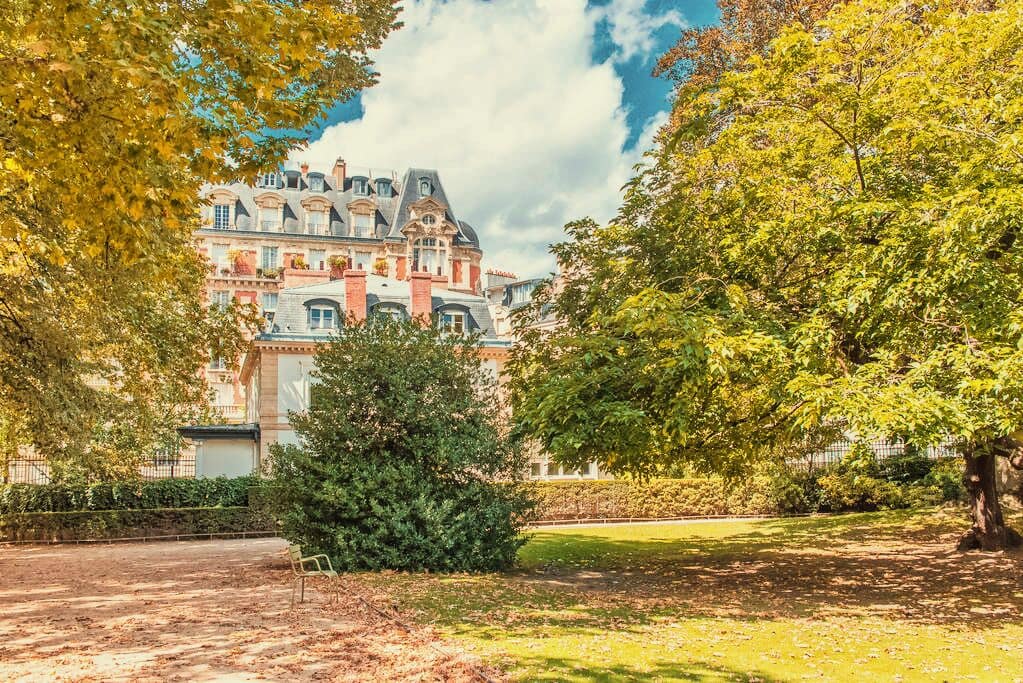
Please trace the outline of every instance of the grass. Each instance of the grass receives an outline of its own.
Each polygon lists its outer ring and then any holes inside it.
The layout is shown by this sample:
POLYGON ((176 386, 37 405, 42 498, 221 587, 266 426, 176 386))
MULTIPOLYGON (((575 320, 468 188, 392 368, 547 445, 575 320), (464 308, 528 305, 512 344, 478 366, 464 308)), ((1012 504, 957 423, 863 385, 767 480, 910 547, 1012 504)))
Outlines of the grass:
POLYGON ((398 607, 509 672, 512 680, 535 681, 792 681, 796 680, 1023 681, 1023 554, 957 554, 951 549, 964 524, 959 512, 903 511, 816 518, 554 529, 534 533, 520 552, 520 569, 505 574, 473 575, 365 574, 360 579, 398 607))

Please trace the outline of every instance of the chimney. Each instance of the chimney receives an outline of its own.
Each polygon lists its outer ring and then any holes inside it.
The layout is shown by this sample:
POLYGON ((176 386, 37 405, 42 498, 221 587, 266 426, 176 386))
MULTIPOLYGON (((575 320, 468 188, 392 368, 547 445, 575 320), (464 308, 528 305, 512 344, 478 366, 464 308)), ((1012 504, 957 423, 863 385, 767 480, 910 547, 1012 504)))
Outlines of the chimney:
POLYGON ((303 161, 300 166, 301 172, 303 176, 307 176, 309 168, 309 164, 307 162, 303 161))
POLYGON ((425 325, 429 325, 432 313, 432 275, 428 272, 411 272, 410 291, 411 306, 410 315, 414 320, 418 320, 425 325))
POLYGON ((344 190, 344 185, 346 177, 346 163, 344 159, 339 156, 336 161, 332 172, 336 185, 336 191, 341 192, 344 190))
POLYGON ((367 313, 367 306, 366 271, 360 270, 345 270, 343 275, 345 288, 345 297, 346 313, 350 316, 359 321, 365 320, 367 313))

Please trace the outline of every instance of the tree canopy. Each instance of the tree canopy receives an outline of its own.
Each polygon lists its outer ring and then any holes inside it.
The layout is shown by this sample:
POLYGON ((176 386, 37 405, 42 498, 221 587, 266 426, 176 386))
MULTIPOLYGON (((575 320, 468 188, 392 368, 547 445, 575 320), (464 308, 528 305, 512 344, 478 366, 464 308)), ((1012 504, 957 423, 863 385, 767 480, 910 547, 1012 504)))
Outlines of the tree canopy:
POLYGON ((620 215, 606 227, 585 221, 569 226, 573 241, 555 247, 566 273, 563 292, 539 297, 537 305, 551 307, 564 323, 554 334, 528 333, 513 362, 516 413, 521 429, 570 465, 596 459, 611 471, 651 473, 673 462, 735 475, 769 453, 790 452, 844 430, 864 437, 900 435, 922 445, 951 437, 969 455, 1013 454, 1023 419, 1022 253, 1017 240, 1022 214, 1023 149, 1020 134, 1023 106, 1023 3, 1011 0, 981 10, 947 0, 925 6, 885 0, 867 0, 839 6, 814 26, 787 26, 765 56, 753 56, 741 71, 730 71, 683 108, 676 139, 654 151, 649 168, 630 183, 620 215))
POLYGON ((207 266, 192 247, 191 236, 198 223, 201 183, 243 177, 277 166, 327 108, 374 82, 367 55, 395 26, 396 10, 391 0, 274 0, 189 2, 144 0, 13 0, 0 6, 0 140, 4 158, 0 170, 0 429, 6 449, 28 443, 49 457, 99 467, 111 452, 142 453, 176 421, 197 413, 208 397, 198 369, 213 356, 236 357, 241 349, 244 314, 239 308, 206 311, 200 298, 207 266))
POLYGON ((523 539, 518 535, 528 503, 521 492, 496 481, 519 479, 524 471, 523 453, 508 436, 495 379, 481 366, 474 342, 412 321, 396 321, 381 315, 359 324, 351 320, 316 355, 310 409, 289 416, 302 444, 271 446, 271 491, 288 539, 331 556, 337 566, 348 568, 467 571, 496 569, 510 566, 523 539))

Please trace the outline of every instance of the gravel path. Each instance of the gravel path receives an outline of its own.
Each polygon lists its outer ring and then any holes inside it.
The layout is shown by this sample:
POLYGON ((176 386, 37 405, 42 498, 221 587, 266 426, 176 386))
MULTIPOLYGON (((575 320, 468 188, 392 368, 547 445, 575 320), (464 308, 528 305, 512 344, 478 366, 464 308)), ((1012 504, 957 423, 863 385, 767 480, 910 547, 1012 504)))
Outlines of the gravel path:
MULTIPOLYGON (((339 602, 331 603, 323 585, 307 582, 306 602, 290 609, 291 575, 281 539, 235 540, 47 546, 0 546, 0 680, 9 681, 469 681, 478 680, 478 662, 422 628, 407 632, 357 599, 365 590, 346 577, 339 602)), ((501 675, 489 670, 492 680, 501 675)))

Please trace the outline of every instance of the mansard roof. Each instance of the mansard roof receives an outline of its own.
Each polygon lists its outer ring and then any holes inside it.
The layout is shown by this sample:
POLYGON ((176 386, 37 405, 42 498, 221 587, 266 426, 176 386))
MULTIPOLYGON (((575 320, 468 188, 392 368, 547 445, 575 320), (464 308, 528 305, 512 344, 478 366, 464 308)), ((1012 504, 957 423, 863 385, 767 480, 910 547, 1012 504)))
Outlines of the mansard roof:
POLYGON ((470 225, 457 219, 436 169, 409 168, 399 180, 395 181, 390 171, 352 169, 344 179, 344 186, 339 188, 333 174, 310 171, 305 177, 292 170, 280 173, 278 177, 299 175, 299 189, 256 187, 241 181, 218 185, 207 184, 201 189, 204 196, 227 191, 237 196, 236 209, 236 225, 239 230, 258 230, 257 220, 258 212, 255 198, 268 192, 284 197, 284 233, 299 232, 305 223, 306 206, 310 197, 323 197, 331 206, 328 222, 331 234, 346 236, 350 233, 348 204, 366 198, 376 203, 375 239, 406 240, 400 230, 410 221, 410 207, 421 199, 419 181, 424 178, 430 182, 432 191, 429 196, 446 207, 445 218, 457 227, 454 244, 480 250, 479 236, 470 225), (389 198, 378 196, 375 180, 391 180, 392 194, 389 198), (368 179, 368 195, 354 194, 353 183, 354 178, 368 179), (314 192, 309 189, 308 182, 309 177, 323 177, 324 192, 314 192))
MULTIPOLYGON (((344 279, 331 281, 289 288, 280 291, 272 331, 259 335, 260 339, 290 338, 306 336, 322 338, 323 334, 317 334, 308 328, 308 306, 332 303, 337 305, 339 313, 346 310, 344 279)), ((432 292, 432 309, 435 313, 449 306, 468 312, 474 331, 478 331, 484 344, 499 344, 505 341, 496 334, 494 323, 485 297, 466 293, 434 288, 432 292)), ((410 283, 406 280, 398 280, 370 273, 366 277, 367 311, 381 304, 397 304, 411 311, 410 283)))

